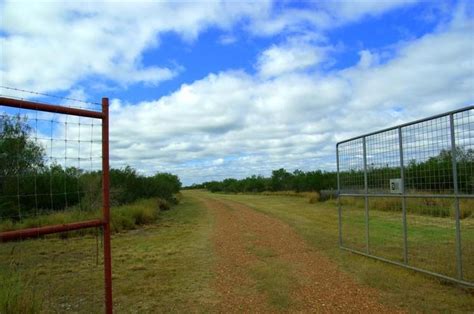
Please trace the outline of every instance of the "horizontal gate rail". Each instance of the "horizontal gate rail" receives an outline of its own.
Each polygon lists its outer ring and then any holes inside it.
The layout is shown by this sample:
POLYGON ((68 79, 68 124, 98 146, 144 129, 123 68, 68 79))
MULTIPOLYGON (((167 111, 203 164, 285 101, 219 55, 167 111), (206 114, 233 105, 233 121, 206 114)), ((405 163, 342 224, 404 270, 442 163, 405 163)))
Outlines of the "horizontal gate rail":
POLYGON ((81 229, 98 227, 102 227, 105 223, 101 220, 98 219, 96 220, 85 221, 72 223, 58 225, 54 225, 42 227, 32 228, 9 231, 0 233, 0 242, 5 242, 17 240, 22 239, 39 237, 45 235, 63 232, 67 232, 81 229))
POLYGON ((72 108, 61 106, 41 103, 21 100, 3 97, 0 97, 0 105, 3 106, 32 110, 54 113, 71 115, 85 117, 93 118, 104 119, 105 116, 103 112, 94 111, 82 109, 72 108))
POLYGON ((395 130, 399 128, 404 128, 404 127, 413 125, 443 117, 449 116, 449 115, 458 113, 471 110, 474 110, 474 105, 473 105, 471 106, 470 106, 440 114, 435 115, 410 122, 391 127, 376 131, 368 133, 348 139, 341 141, 336 144, 337 147, 341 144, 353 141, 357 139, 362 139, 362 138, 386 132, 386 131, 395 130))

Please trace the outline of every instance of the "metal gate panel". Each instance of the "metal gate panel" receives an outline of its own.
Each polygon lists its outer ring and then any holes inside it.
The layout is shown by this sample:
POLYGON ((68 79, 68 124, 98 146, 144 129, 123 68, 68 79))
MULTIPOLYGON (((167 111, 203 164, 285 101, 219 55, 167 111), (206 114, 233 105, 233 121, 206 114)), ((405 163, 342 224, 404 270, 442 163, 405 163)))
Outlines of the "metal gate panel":
POLYGON ((469 286, 474 286, 474 106, 465 108, 389 128, 343 141, 337 144, 338 207, 339 214, 339 245, 343 249, 469 286))

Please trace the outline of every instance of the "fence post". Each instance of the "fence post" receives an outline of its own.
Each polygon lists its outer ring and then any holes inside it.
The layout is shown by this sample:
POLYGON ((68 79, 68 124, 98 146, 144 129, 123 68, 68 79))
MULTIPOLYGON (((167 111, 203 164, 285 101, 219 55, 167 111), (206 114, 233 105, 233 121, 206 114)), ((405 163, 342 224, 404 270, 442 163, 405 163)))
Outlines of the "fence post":
POLYGON ((368 193, 368 187, 367 166, 367 161, 366 142, 366 138, 364 135, 363 140, 363 152, 364 174, 364 185, 365 197, 364 195, 365 201, 365 211, 366 243, 366 253, 370 255, 370 248, 369 227, 369 214, 368 193))
POLYGON ((406 201, 405 182, 404 159, 403 151, 403 147, 402 128, 398 127, 399 144, 400 164, 401 187, 402 199, 402 213, 403 235, 403 243, 404 251, 403 253, 404 263, 408 265, 408 253, 407 232, 407 228, 406 205, 406 201))
POLYGON ((102 186, 103 190, 103 212, 104 244, 104 267, 105 289, 105 313, 110 314, 113 312, 112 291, 112 281, 111 248, 110 211, 110 204, 109 195, 110 191, 109 172, 109 102, 108 98, 102 98, 102 111, 103 115, 102 124, 102 162, 103 182, 102 186))
POLYGON ((450 122, 451 144, 452 173, 453 179, 453 187, 455 196, 454 200, 455 204, 455 221, 456 243, 456 255, 457 275, 459 279, 463 279, 462 257, 461 236, 460 216, 459 201, 459 193, 457 173, 457 157, 455 135, 454 119, 454 115, 452 112, 449 116, 450 122))
POLYGON ((339 146, 337 143, 336 148, 337 169, 337 197, 338 213, 338 217, 339 233, 338 231, 339 246, 341 247, 343 246, 342 233, 342 211, 340 197, 340 192, 341 194, 340 187, 340 175, 339 170, 340 172, 339 165, 339 146))

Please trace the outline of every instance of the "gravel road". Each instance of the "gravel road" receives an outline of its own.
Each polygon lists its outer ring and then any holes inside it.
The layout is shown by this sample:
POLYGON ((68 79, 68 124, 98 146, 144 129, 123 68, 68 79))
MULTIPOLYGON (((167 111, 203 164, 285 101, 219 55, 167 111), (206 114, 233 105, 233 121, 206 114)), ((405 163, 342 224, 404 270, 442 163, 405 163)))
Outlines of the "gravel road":
MULTIPOLYGON (((311 247, 289 226, 280 220, 258 212, 247 206, 233 201, 202 197, 202 201, 215 218, 215 228, 213 234, 213 240, 217 258, 216 275, 214 288, 220 296, 221 301, 218 307, 218 312, 251 312, 256 313, 277 312, 364 313, 398 312, 397 310, 388 308, 380 304, 377 300, 378 295, 377 291, 360 285, 340 270, 334 263, 311 247), (258 280, 266 279, 253 275, 253 270, 265 264, 284 265, 289 279, 288 289, 282 292, 276 287, 265 288, 258 280), (284 295, 289 302, 275 305, 272 298, 275 291, 284 295)), ((280 276, 277 271, 274 276, 280 276)))

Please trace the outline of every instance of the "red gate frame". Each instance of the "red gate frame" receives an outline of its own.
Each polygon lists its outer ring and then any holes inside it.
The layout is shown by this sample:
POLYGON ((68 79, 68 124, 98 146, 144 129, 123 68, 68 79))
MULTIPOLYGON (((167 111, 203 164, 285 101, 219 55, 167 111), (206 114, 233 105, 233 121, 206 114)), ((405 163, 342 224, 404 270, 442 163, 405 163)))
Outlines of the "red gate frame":
POLYGON ((5 232, 0 232, 0 242, 5 242, 30 238, 37 237, 48 234, 70 231, 79 229, 99 227, 103 227, 104 259, 105 299, 105 313, 110 314, 113 312, 112 292, 112 270, 110 220, 110 203, 109 199, 110 195, 109 162, 109 98, 102 98, 102 112, 67 107, 42 103, 26 101, 22 100, 0 97, 0 106, 4 106, 25 109, 54 113, 101 119, 102 121, 102 189, 103 198, 102 219, 91 220, 58 225, 54 225, 35 228, 31 228, 5 232))

